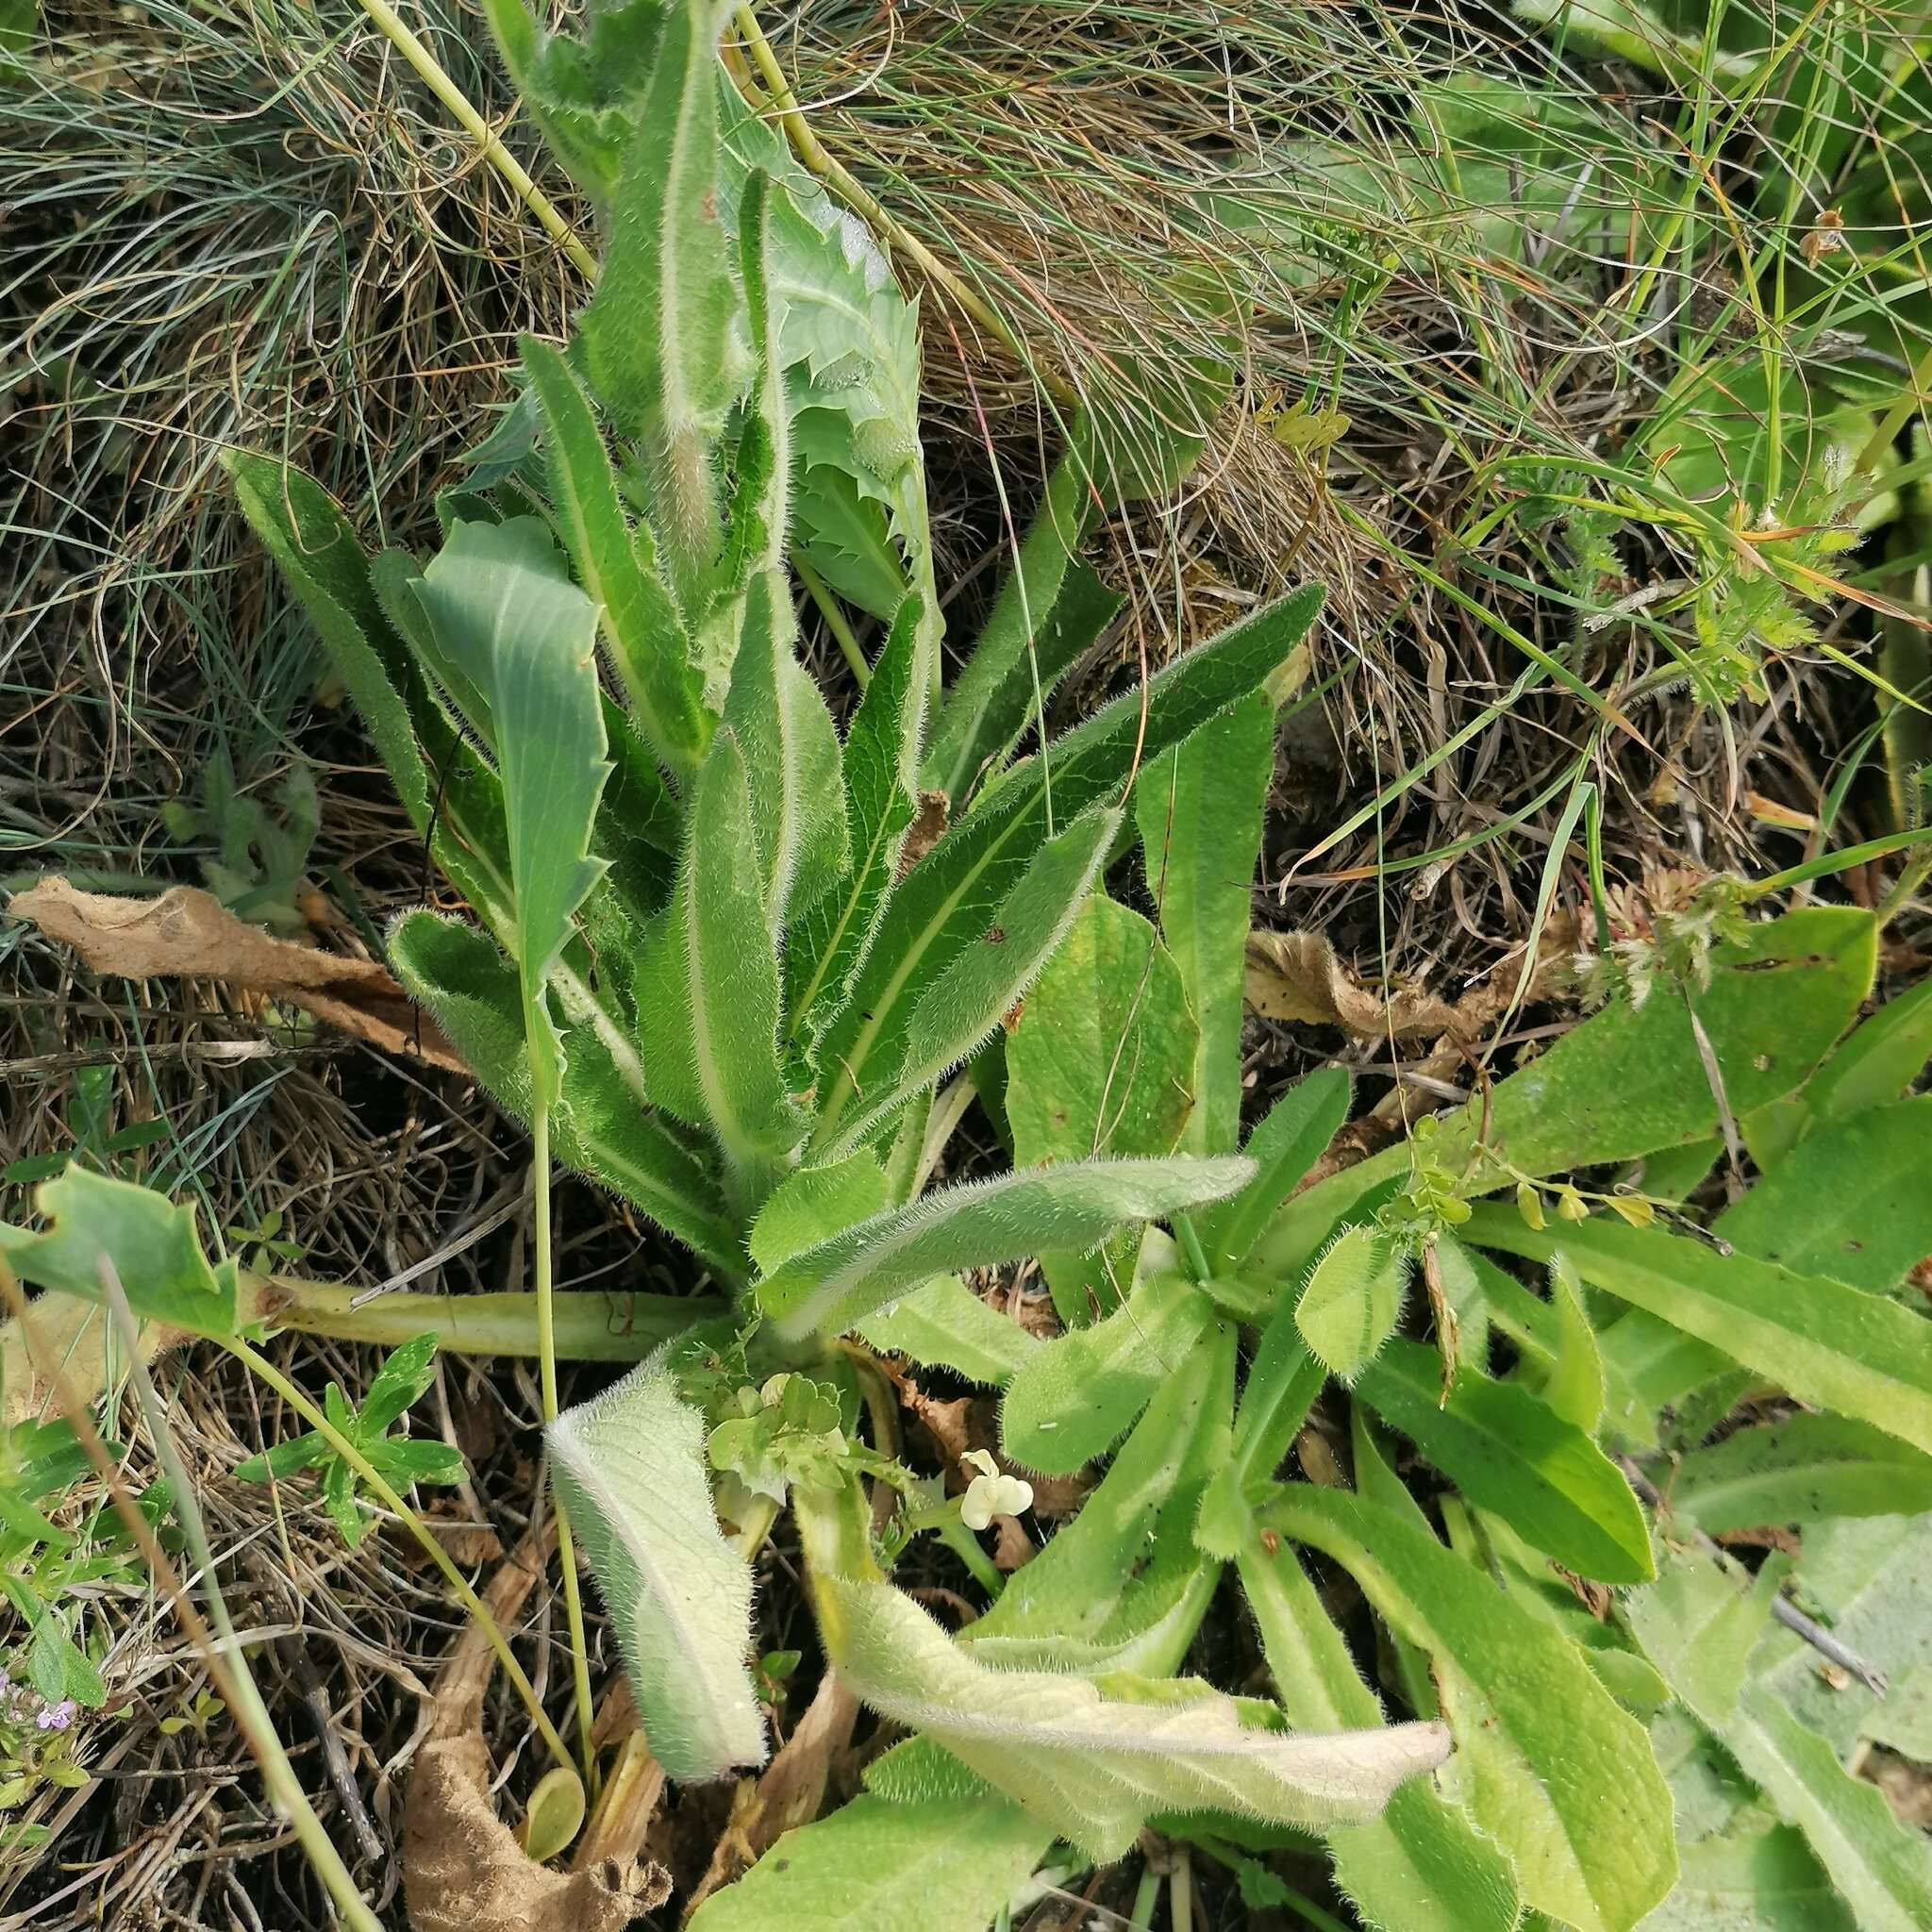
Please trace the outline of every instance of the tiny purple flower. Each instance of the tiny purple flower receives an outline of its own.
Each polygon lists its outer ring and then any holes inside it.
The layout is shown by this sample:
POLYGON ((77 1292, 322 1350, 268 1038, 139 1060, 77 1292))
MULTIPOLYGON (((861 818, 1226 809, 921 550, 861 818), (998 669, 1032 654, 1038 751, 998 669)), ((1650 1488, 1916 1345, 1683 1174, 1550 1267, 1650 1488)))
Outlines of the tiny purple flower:
POLYGON ((36 1715, 36 1726, 42 1731, 64 1731, 70 1728, 77 1713, 77 1707, 74 1699, 65 1699, 55 1705, 43 1707, 36 1715))

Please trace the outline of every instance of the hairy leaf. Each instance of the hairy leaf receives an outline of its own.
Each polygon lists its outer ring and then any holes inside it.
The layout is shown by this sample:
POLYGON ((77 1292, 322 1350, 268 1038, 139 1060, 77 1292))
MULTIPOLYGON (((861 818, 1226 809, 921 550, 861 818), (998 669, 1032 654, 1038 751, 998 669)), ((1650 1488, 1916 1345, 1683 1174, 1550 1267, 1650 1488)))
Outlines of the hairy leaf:
MULTIPOLYGON (((1049 609, 1043 616, 1036 608, 1031 647, 1016 656, 984 705, 974 736, 983 750, 977 763, 960 778, 969 797, 974 786, 990 784, 1023 738, 1042 729, 1046 708, 1064 679, 1112 623, 1123 602, 1082 559, 1071 559, 1049 609)), ((927 780, 952 797, 959 795, 938 781, 938 757, 928 766, 927 780)))
POLYGON ((759 571, 746 594, 743 627, 724 714, 724 727, 735 734, 751 783, 748 797, 768 925, 774 936, 783 928, 789 907, 811 907, 836 881, 848 866, 847 826, 838 738, 823 697, 793 654, 794 620, 783 576, 775 571, 759 571))
POLYGON ((1932 1459, 1870 1424, 1840 1416, 1800 1412, 1778 1422, 1741 1427, 1713 1445, 1690 1451, 1677 1465, 1667 1491, 1671 1510, 1716 1537, 1736 1530, 1814 1521, 1821 1518, 1910 1514, 1932 1510, 1932 1459))
POLYGON ((691 777, 708 741, 711 722, 705 709, 703 685, 681 616, 668 588, 640 562, 610 463, 589 400, 561 353, 527 336, 521 343, 524 364, 544 412, 553 492, 585 589, 595 602, 635 720, 657 758, 681 780, 691 777))
POLYGON ((1494 1381, 1475 1370, 1464 1370, 1443 1400, 1441 1356, 1434 1348, 1397 1338, 1357 1377, 1357 1392, 1387 1422, 1409 1439, 1470 1502, 1505 1519, 1526 1541, 1580 1575, 1616 1584, 1641 1583, 1655 1575, 1648 1524, 1627 1481, 1588 1435, 1518 1384, 1494 1381))
POLYGON ((1307 1074, 1288 1089, 1250 1135, 1243 1151, 1257 1163, 1257 1176, 1241 1192, 1202 1218, 1200 1239, 1215 1274, 1239 1272, 1247 1262, 1279 1208, 1324 1152, 1347 1117, 1351 1090, 1350 1076, 1344 1068, 1327 1067, 1307 1074))
POLYGON ((1676 1874, 1672 1802, 1645 1734, 1599 1684, 1574 1646, 1516 1607, 1483 1574, 1396 1512, 1339 1492, 1298 1484, 1282 1491, 1261 1514, 1262 1524, 1324 1551, 1350 1572, 1398 1635, 1427 1650, 1457 1748, 1445 1780, 1470 1810, 1476 1825, 1509 1855, 1524 1902, 1586 1932, 1628 1932, 1669 1890, 1676 1874))
MULTIPOLYGON (((1443 1727, 1427 1724, 1331 1737, 1293 1736, 1266 1722, 1272 1707, 1243 1706, 1198 1682, 1109 1676, 1100 1682, 1051 1672, 993 1669, 958 1645, 918 1604, 882 1581, 841 1574, 819 1559, 811 1586, 828 1654, 849 1687, 875 1710, 925 1734, 1097 1860, 1124 1853, 1146 1818, 1157 1811, 1224 1810, 1281 1824, 1311 1824, 1374 1816, 1400 1781, 1441 1763, 1448 1746, 1443 1727)), ((824 1539, 808 1524, 808 1550, 824 1539)))
POLYGON ((1061 458, 1048 478, 1041 505, 973 650, 955 681, 936 726, 922 782, 944 792, 958 805, 1008 741, 1009 721, 999 711, 998 697, 1016 669, 1038 653, 1039 642, 1072 575, 1077 548, 1095 517, 1096 506, 1082 460, 1071 454, 1061 458))
POLYGON ((1657 1226, 1638 1228, 1596 1219, 1566 1225, 1560 1234, 1529 1230, 1511 1209, 1479 1206, 1464 1232, 1477 1243, 1547 1261, 1558 1243, 1585 1279, 1707 1343, 1806 1402, 1863 1420, 1923 1450, 1932 1451, 1932 1326, 1896 1304, 1823 1277, 1799 1275, 1742 1254, 1724 1256, 1702 1242, 1671 1234, 1657 1226))
POLYGON ((780 1924, 791 1932, 903 1932, 913 1899, 921 1932, 983 1932, 1019 1890, 1052 1843, 1052 1832, 1019 1807, 994 1797, 928 1799, 901 1803, 864 1793, 824 1819, 784 1834, 743 1878, 708 1897, 690 1922, 691 1932, 769 1932, 780 1924))
POLYGON ((1096 1161, 1019 1173, 938 1191, 911 1205, 874 1217, 793 1257, 758 1285, 758 1299, 786 1340, 838 1333, 936 1274, 1008 1261, 1049 1248, 1089 1246, 1125 1223, 1149 1221, 1227 1193, 1252 1172, 1242 1159, 1175 1159, 1096 1161))
POLYGON ((1320 605, 1318 590, 1298 591, 1184 656, 1149 682, 1144 715, 1140 693, 1127 694, 1008 775, 909 873, 894 894, 844 1014, 827 1036, 824 1065, 839 1068, 823 1103, 827 1132, 844 1128, 843 1114, 905 1058, 914 1014, 925 993, 959 957, 985 940, 1004 898, 1031 863, 1044 831, 1117 794, 1136 755, 1156 756, 1214 714, 1256 689, 1305 632, 1320 605))
POLYGON ((1757 1164, 1769 1174, 1807 1135, 1827 1124, 1904 1099, 1932 1055, 1932 981, 1924 981, 1893 998, 1857 1025, 1797 1092, 1759 1108, 1740 1124, 1757 1164))
POLYGON ((849 862, 836 886, 805 907, 787 931, 785 968, 790 1037, 802 1044, 811 1044, 841 1008, 891 890, 903 841, 918 808, 910 779, 916 768, 923 691, 913 685, 919 606, 909 598, 902 603, 851 725, 841 755, 841 774, 849 828, 849 862))
MULTIPOLYGON (((1006 1041, 1006 1106, 1016 1164, 1033 1166, 1099 1155, 1164 1156, 1178 1145, 1191 1108, 1196 1031, 1174 962, 1144 918, 1096 893, 1086 904, 1032 987, 1006 1041)), ((1041 1261, 1064 1323, 1087 1321, 1091 1301, 1108 1308, 1120 1300, 1114 1277, 1133 1273, 1133 1256, 1127 1252, 1091 1257, 1044 1256, 1041 1261)))
POLYGON ((686 861, 671 906, 648 934, 634 995, 639 1012, 650 1017, 640 1037, 649 1091, 667 1109, 714 1134, 731 1168, 747 1171, 778 1157, 801 1137, 805 1121, 789 1094, 778 1050, 779 989, 774 939, 766 919, 766 881, 760 859, 746 764, 735 733, 726 726, 715 738, 695 788, 686 861))
POLYGON ((1247 1375, 1236 1419, 1231 1455, 1205 1492, 1193 1537, 1198 1546, 1224 1558, 1237 1555, 1251 1530, 1249 1494, 1254 1486, 1273 1477, 1327 1378, 1327 1369, 1311 1355, 1302 1338, 1292 1307, 1285 1302, 1278 1306, 1263 1333, 1247 1375))
POLYGON ((850 1075, 849 1064, 841 1058, 818 1141, 832 1150, 849 1147, 922 1089, 933 1084, 988 1037, 1022 998, 1068 932, 1101 868, 1118 827, 1119 813, 1098 808, 1087 811, 1041 847, 974 944, 958 952, 920 992, 904 1027, 901 1058, 891 1068, 873 1061, 863 1100, 841 1121, 837 1108, 850 1075))
POLYGON ((684 1780, 721 1776, 735 1767, 762 1762, 767 1753, 763 1721, 748 1671, 752 1578, 749 1565, 719 1532, 706 1472, 702 1420, 679 1399, 669 1374, 654 1359, 593 1400, 561 1414, 545 1431, 556 1482, 604 1596, 656 1757, 672 1776, 684 1780))
POLYGON ((1160 1384, 1172 1377, 1215 1317, 1211 1302, 1182 1274, 1162 1272, 1138 1281, 1121 1307, 1097 1324, 1064 1334, 1036 1350, 1008 1385, 1001 1412, 1001 1441, 1007 1456, 1027 1467, 1051 1474, 1069 1474, 1108 1450, 1131 1427, 1160 1384))
POLYGON ((1366 1226, 1344 1227, 1318 1258, 1296 1303, 1296 1323, 1307 1346, 1331 1373, 1351 1382, 1387 1343, 1401 1314, 1410 1264, 1408 1256, 1395 1243, 1366 1226))
MULTIPOLYGON (((563 1086, 553 1122, 553 1147, 559 1159, 625 1198, 731 1280, 745 1273, 738 1225, 727 1211, 713 1166, 653 1113, 639 1108, 597 1035, 580 1026, 567 1031, 563 1086)), ((519 986, 514 970, 485 934, 426 912, 408 913, 391 931, 388 952, 401 982, 427 1009, 501 1106, 521 1122, 530 1119, 531 1092, 523 1047, 519 986)))
MULTIPOLYGON (((1513 1932, 1520 1911, 1509 1864, 1499 1850, 1422 1780, 1397 1790, 1381 1819, 1328 1831, 1337 1881, 1356 1905, 1365 1924, 1382 1932, 1415 1932, 1437 1925, 1457 1932, 1513 1932)), ((1251 1531, 1238 1554, 1241 1588, 1257 1626, 1277 1694, 1295 1727, 1318 1732, 1374 1726, 1387 1721, 1376 1696, 1363 1681, 1342 1640, 1292 1552, 1285 1547, 1269 1554, 1251 1531)))
POLYGON ((651 475, 653 518, 689 616, 720 538, 713 467, 717 439, 747 365, 741 300, 727 267, 729 251, 718 210, 717 42, 724 10, 719 0, 683 0, 668 11, 648 89, 630 136, 597 290, 580 323, 583 355, 595 391, 644 453, 651 475))
POLYGON ((1716 1219, 1712 1231, 1743 1252, 1802 1274, 1822 1275, 1879 1294, 1893 1291, 1914 1265, 1932 1253, 1932 1094, 1863 1110, 1843 1120, 1825 1120, 1789 1152, 1768 1176, 1716 1219))
MULTIPOLYGON (((1875 962, 1875 931, 1869 915, 1847 908, 1807 908, 1751 928, 1741 945, 1718 953, 1709 987, 1686 995, 1662 986, 1641 1007, 1615 1004, 1568 1033, 1538 1059, 1504 1080, 1464 1113, 1443 1119, 1433 1157, 1452 1170, 1474 1152, 1482 1134, 1515 1172, 1540 1178, 1703 1141, 1718 1131, 1719 1110, 1692 1023, 1692 1011, 1720 1070, 1727 1102, 1738 1116, 1799 1086, 1851 1021, 1869 991, 1875 962)), ((1259 1251, 1267 1270, 1284 1277, 1302 1268, 1354 1206, 1409 1169, 1409 1150, 1398 1145, 1341 1171, 1287 1203, 1259 1251)), ((1473 1179, 1475 1193, 1513 1183, 1516 1174, 1481 1166, 1473 1179)))
POLYGON ((862 1339, 875 1350, 903 1355, 923 1365, 946 1368, 974 1383, 1003 1387, 1045 1346, 1011 1317, 999 1313, 967 1290, 956 1274, 937 1277, 863 1319, 858 1325, 862 1339))
POLYGON ((1263 808, 1274 769, 1274 722, 1273 707, 1258 694, 1243 701, 1142 770, 1135 790, 1135 809, 1150 888, 1158 905, 1161 934, 1174 958, 1199 1031, 1191 1087, 1197 1099, 1183 1142, 1191 1152, 1229 1153, 1239 1145, 1241 1104, 1241 1058, 1245 949, 1251 916, 1250 893, 1261 833, 1263 808))
POLYGON ((1012 1575, 998 1600, 962 1634, 962 1641, 990 1662, 1087 1673, 1120 1669, 1162 1675, 1179 1668, 1212 1595, 1222 1565, 1192 1548, 1188 1533, 1210 1476, 1225 1464, 1230 1447, 1234 1337, 1227 1324, 1217 1324, 1180 1360, 1072 1522, 1058 1529, 1042 1551, 1012 1575))
POLYGON ((532 518, 494 525, 458 525, 415 590, 442 653, 486 707, 502 782, 516 924, 516 955, 537 1107, 546 1109, 557 1098, 560 1048, 546 996, 551 972, 571 933, 573 918, 604 868, 589 857, 592 823, 608 768, 594 655, 595 608, 574 584, 545 528, 532 518))
MULTIPOLYGON (((1687 1585, 1695 1585, 1688 1603, 1659 1605, 1656 1616, 1638 1606, 1636 1620, 1675 1690, 1722 1739, 1727 1750, 1787 1822, 1797 1828, 1851 1907, 1861 1932, 1915 1932, 1932 1921, 1932 1845, 1897 1821, 1878 1788, 1848 1774, 1830 1742, 1802 1723, 1769 1682, 1743 1680, 1742 1640, 1751 1635, 1750 1603, 1710 1564, 1680 1572, 1687 1585), (1686 1627, 1710 1637, 1686 1642, 1686 1627)), ((1754 1628, 1763 1629, 1763 1607, 1757 1607, 1754 1628)))

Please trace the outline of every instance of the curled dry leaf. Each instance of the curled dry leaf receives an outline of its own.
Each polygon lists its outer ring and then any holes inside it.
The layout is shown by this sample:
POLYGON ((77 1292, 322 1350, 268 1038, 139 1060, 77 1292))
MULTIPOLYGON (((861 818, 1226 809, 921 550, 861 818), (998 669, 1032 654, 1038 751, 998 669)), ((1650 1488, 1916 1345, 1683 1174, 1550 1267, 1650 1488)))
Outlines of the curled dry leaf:
MULTIPOLYGON (((670 1876, 659 1864, 611 1853, 566 1874, 531 1861, 496 1811, 491 1795, 489 1757, 481 1731, 482 1708, 494 1658, 488 1640, 473 1623, 456 1642, 433 1687, 430 1729, 412 1765, 405 1806, 402 1859, 403 1890, 413 1932, 619 1932, 635 1915, 658 1907, 670 1893, 670 1876)), ((499 1625, 513 1620, 541 1572, 541 1544, 527 1540, 493 1575, 484 1601, 499 1625)))
POLYGON ((52 876, 12 897, 8 910, 75 950, 91 972, 122 977, 208 979, 278 1005, 294 1007, 337 1029, 390 1052, 408 1055, 450 1071, 468 1072, 464 1063, 381 963, 339 956, 273 937, 237 918, 206 891, 178 886, 153 899, 81 892, 61 876, 52 876))
MULTIPOLYGON (((1452 1003, 1418 986, 1385 994, 1369 990, 1340 961, 1330 941, 1320 933, 1254 931, 1247 941, 1245 992, 1248 1007, 1265 1019, 1338 1026, 1360 1037, 1403 1038, 1449 1036, 1472 1041, 1507 1010, 1516 996, 1521 959, 1493 974, 1452 1003)), ((1578 937, 1574 920, 1558 914, 1544 927, 1526 1000, 1548 998, 1570 970, 1578 937)))
POLYGON ((716 1889, 734 1882, 787 1831, 814 1820, 823 1803, 832 1762, 848 1746, 859 1707, 857 1699, 829 1670, 796 1728, 757 1780, 741 1779, 735 1793, 731 1815, 714 1848, 708 1870, 690 1904, 691 1911, 716 1889))

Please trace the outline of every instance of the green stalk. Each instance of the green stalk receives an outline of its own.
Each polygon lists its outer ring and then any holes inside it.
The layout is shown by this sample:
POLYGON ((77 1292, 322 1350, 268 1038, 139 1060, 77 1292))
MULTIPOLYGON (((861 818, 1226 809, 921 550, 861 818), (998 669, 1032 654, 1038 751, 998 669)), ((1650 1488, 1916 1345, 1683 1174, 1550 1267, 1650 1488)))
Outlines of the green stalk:
MULTIPOLYGON (((532 1125, 536 1293, 541 1405, 546 1431, 559 1413, 554 1315, 549 1109, 545 1103, 535 1109, 532 1125)), ((590 1677, 587 1638, 573 1540, 562 1497, 552 1496, 558 1530, 558 1553, 562 1571, 579 1734, 587 1790, 594 1796, 596 1759, 592 1738, 594 1702, 590 1677)))
POLYGON ((481 1629, 534 1724, 558 1764, 575 1772, 575 1762, 542 1707, 526 1674, 515 1657, 500 1626, 436 1537, 352 1440, 339 1432, 320 1406, 239 1335, 214 1338, 289 1405, 351 1467, 368 1489, 404 1523, 481 1629))
POLYGON ((802 555, 793 555, 790 559, 791 566, 799 577, 825 623, 861 691, 869 685, 871 673, 857 637, 833 593, 802 555))
MULTIPOLYGON (((276 1330, 395 1347, 429 1332, 444 1352, 471 1357, 536 1357, 541 1354, 537 1297, 526 1291, 444 1294, 397 1291, 364 1301, 365 1290, 279 1275, 268 1277, 242 1276, 240 1324, 266 1321, 276 1330)), ((727 1304, 713 1296, 612 1295, 593 1291, 562 1291, 551 1296, 552 1344, 557 1360, 633 1363, 693 1324, 727 1313, 727 1304)))
POLYGON ((111 1263, 102 1260, 102 1288, 122 1330, 138 1396, 221 1635, 219 1643, 199 1614, 153 1528, 128 1492, 85 1403, 75 1395, 58 1359, 43 1358, 33 1343, 32 1313, 11 1271, 0 1263, 0 1283, 39 1370, 52 1385, 61 1410, 92 1468, 107 1490, 113 1508, 147 1564, 153 1583, 169 1597, 185 1634, 200 1652, 213 1681, 259 1768, 271 1800, 290 1824, 344 1923, 354 1932, 381 1932, 380 1923, 363 1898, 299 1781, 254 1680, 218 1584, 215 1559, 194 1492, 142 1362, 132 1317, 111 1263))
POLYGON ((385 0, 358 0, 364 10, 478 145, 479 150, 579 271, 594 281, 600 264, 559 212, 508 151, 441 64, 385 0))

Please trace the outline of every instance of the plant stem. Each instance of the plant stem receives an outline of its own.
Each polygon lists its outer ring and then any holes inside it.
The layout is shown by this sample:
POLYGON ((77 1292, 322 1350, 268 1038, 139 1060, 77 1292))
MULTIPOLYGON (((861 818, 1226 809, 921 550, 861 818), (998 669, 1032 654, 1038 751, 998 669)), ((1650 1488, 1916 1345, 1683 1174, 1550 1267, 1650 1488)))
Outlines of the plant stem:
POLYGON ((350 1466, 374 1494, 402 1521, 450 1585, 461 1604, 485 1633, 497 1658, 558 1764, 575 1770, 575 1762, 542 1707, 526 1674, 515 1657, 500 1626, 445 1550, 418 1516, 352 1441, 336 1429, 320 1406, 239 1335, 216 1339, 302 1417, 350 1466))
POLYGON ((121 1318, 137 1391, 221 1633, 219 1644, 190 1597, 168 1555, 124 1483, 84 1402, 75 1395, 57 1358, 40 1358, 32 1315, 12 1272, 0 1263, 0 1282, 40 1373, 51 1385, 62 1413, 158 1587, 169 1598, 185 1635, 202 1655, 211 1678, 260 1769, 272 1801, 294 1832, 341 1917, 354 1932, 381 1932, 379 1922, 360 1893, 296 1775, 249 1671, 216 1579, 215 1559, 194 1495, 141 1358, 133 1322, 109 1262, 103 1260, 102 1273, 114 1315, 121 1318))
POLYGON ((801 554, 793 553, 790 558, 791 566, 804 584, 839 647, 861 691, 869 685, 871 673, 857 637, 833 593, 801 554))
POLYGON ((358 0, 361 7, 463 128, 477 142, 481 152, 579 271, 593 281, 599 271, 598 261, 558 209, 502 142, 441 64, 385 0, 358 0))
POLYGON ((1190 1272, 1196 1283, 1205 1283, 1211 1279, 1213 1271, 1209 1265, 1198 1233, 1191 1217, 1185 1213, 1176 1213, 1172 1218, 1172 1224, 1190 1272))
MULTIPOLYGON (((536 1108, 532 1124, 534 1248, 541 1405, 546 1430, 559 1413, 554 1323, 550 1140, 548 1105, 536 1108)), ((572 1534, 561 1495, 552 1494, 558 1532, 558 1554, 562 1573, 584 1775, 589 1794, 595 1795, 596 1757, 592 1739, 594 1702, 590 1677, 587 1639, 572 1534)))
POLYGON ((735 8, 734 21, 780 125, 803 167, 824 181, 892 248, 906 255, 966 313, 1004 345, 1037 384, 1056 402, 1066 408, 1078 406, 1078 392, 1066 377, 1033 356, 1013 330, 979 293, 905 226, 824 146, 809 125, 759 25, 752 0, 744 0, 735 8))
MULTIPOLYGON (((280 1275, 267 1277, 242 1274, 241 1324, 265 1321, 282 1330, 394 1347, 430 1332, 443 1351, 469 1356, 537 1357, 541 1353, 536 1295, 519 1291, 447 1295, 402 1291, 364 1300, 369 1291, 280 1275)), ((583 1291, 556 1292, 551 1299, 553 1345, 557 1359, 625 1363, 641 1360, 665 1341, 694 1324, 726 1312, 726 1304, 714 1297, 629 1296, 583 1291)))

